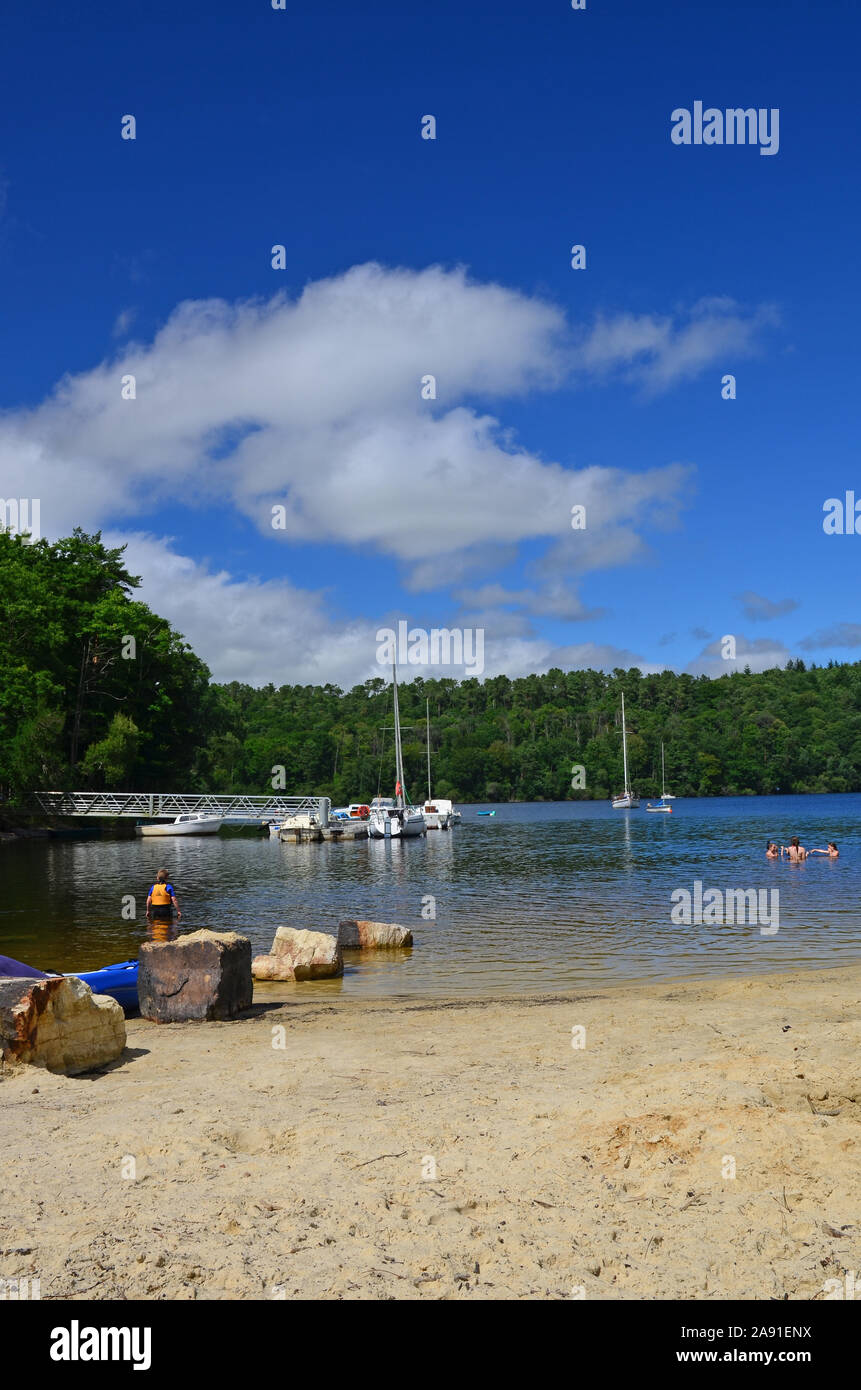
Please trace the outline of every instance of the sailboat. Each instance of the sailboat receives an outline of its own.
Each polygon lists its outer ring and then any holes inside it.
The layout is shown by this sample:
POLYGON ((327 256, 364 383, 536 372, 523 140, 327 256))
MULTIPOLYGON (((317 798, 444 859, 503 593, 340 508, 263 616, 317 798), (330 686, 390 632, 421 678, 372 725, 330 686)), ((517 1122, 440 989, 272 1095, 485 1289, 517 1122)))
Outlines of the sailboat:
POLYGON ((423 808, 427 829, 435 829, 448 830, 452 824, 454 809, 451 800, 438 798, 432 798, 431 781, 429 699, 426 699, 427 757, 427 768, 428 788, 427 799, 423 808))
POLYGON ((368 819, 368 833, 371 838, 413 837, 426 834, 427 826, 422 810, 407 804, 404 788, 404 779, 396 668, 393 662, 393 691, 396 777, 395 798, 374 797, 368 819))
POLYGON ((611 804, 614 809, 630 809, 639 807, 639 798, 635 796, 630 786, 629 781, 627 754, 627 741, 625 715, 624 693, 621 698, 622 722, 623 754, 624 780, 624 793, 619 796, 612 798, 611 804))
POLYGON ((670 800, 675 799, 672 795, 666 793, 665 784, 665 768, 664 745, 662 741, 661 746, 662 776, 662 793, 659 802, 655 804, 647 803, 646 810, 649 812, 655 812, 672 813, 672 807, 669 803, 670 800))

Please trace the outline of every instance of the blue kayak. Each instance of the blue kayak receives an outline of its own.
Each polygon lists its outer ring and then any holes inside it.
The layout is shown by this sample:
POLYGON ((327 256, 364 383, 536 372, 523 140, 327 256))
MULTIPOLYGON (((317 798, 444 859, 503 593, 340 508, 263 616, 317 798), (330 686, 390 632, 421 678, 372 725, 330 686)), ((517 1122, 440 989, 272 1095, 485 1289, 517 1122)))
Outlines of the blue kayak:
MULTIPOLYGON (((89 985, 93 993, 110 995, 125 1009, 136 1009, 139 1003, 137 986, 139 965, 138 960, 130 960, 87 972, 64 972, 82 980, 89 985)), ((0 956, 0 977, 9 977, 43 979, 60 972, 44 972, 11 958, 0 956)))
POLYGON ((135 959, 86 972, 69 972, 89 985, 93 993, 108 995, 115 999, 125 1010, 138 1008, 138 980, 139 962, 135 959))

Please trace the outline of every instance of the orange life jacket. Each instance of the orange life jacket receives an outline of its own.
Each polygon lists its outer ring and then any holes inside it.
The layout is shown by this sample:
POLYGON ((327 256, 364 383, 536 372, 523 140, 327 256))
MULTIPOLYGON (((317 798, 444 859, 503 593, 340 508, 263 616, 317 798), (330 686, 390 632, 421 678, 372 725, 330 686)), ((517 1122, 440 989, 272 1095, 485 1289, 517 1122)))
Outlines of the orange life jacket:
POLYGON ((155 882, 151 890, 151 901, 153 906, 167 906, 172 905, 172 897, 168 890, 167 885, 160 882, 155 882))

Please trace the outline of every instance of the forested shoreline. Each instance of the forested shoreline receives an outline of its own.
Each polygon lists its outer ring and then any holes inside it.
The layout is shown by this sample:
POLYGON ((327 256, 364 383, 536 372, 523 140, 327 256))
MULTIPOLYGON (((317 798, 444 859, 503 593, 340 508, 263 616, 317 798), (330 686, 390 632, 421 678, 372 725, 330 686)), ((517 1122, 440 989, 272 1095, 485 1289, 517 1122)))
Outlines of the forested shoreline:
MULTIPOLYGON (((139 581, 125 569, 123 553, 78 530, 69 539, 29 543, 0 531, 0 801, 22 806, 29 791, 51 788, 267 793, 280 783, 288 793, 328 795, 336 805, 393 791, 391 688, 381 676, 345 692, 333 686, 218 684, 178 632, 134 596, 139 581)), ((669 672, 644 676, 638 670, 550 672, 518 679, 413 679, 403 670, 400 697, 407 790, 417 802, 426 788, 425 700, 430 701, 433 792, 461 801, 605 799, 622 786, 620 695, 625 693, 632 784, 644 797, 660 793, 660 742, 666 743, 667 787, 679 796, 861 791, 861 662, 811 666, 791 660, 784 669, 707 678, 669 672)))

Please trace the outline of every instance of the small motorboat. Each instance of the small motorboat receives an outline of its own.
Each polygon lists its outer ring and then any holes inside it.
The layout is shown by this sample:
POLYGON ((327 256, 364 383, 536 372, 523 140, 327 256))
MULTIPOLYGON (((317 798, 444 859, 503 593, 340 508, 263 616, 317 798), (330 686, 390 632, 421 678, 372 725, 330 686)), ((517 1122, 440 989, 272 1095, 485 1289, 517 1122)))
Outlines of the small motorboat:
POLYGON ((428 829, 448 830, 452 822, 453 806, 449 799, 434 798, 426 801, 423 808, 423 812, 428 829))
POLYGON ((224 819, 221 815, 204 812, 178 815, 173 822, 140 824, 136 826, 136 832, 143 836, 164 836, 214 834, 220 830, 224 819))
POLYGON ((481 811, 477 812, 477 816, 495 816, 497 811, 493 810, 491 811, 481 811))

